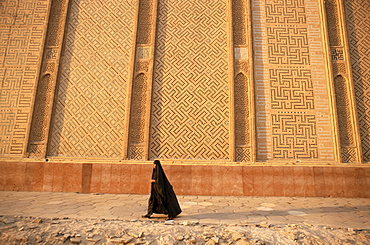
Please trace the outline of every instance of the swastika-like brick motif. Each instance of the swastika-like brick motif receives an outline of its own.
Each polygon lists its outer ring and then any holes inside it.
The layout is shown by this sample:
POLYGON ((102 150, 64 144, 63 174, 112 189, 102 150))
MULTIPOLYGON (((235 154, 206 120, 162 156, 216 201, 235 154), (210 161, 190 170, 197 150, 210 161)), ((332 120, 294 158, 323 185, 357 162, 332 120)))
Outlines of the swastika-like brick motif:
POLYGON ((150 158, 181 159, 229 159, 229 137, 230 133, 229 126, 230 109, 228 63, 227 6, 226 1, 180 0, 164 0, 159 2, 157 43, 153 93, 150 150, 150 158))
POLYGON ((342 161, 345 163, 354 163, 358 162, 358 159, 356 157, 357 154, 356 149, 347 147, 342 147, 341 149, 342 157, 342 161))
POLYGON ((241 162, 246 162, 251 161, 251 153, 250 148, 246 147, 236 147, 236 161, 241 162))
POLYGON ((23 156, 26 150, 32 112, 32 103, 34 96, 40 64, 44 38, 46 31, 48 11, 50 0, 8 0, 0 2, 0 108, 0 155, 23 156))
POLYGON ((270 76, 271 90, 271 108, 274 109, 314 109, 314 103, 313 84, 311 78, 311 70, 291 69, 270 69, 269 72, 270 76))
POLYGON ((309 64, 309 49, 307 35, 307 29, 305 28, 274 27, 267 27, 269 59, 269 63, 274 64, 282 64, 301 65, 305 65, 309 64))
POLYGON ((318 147, 315 115, 276 115, 272 114, 272 130, 273 150, 274 158, 292 158, 296 159, 303 158, 318 158, 318 147))
POLYGON ((370 19, 370 2, 366 0, 346 0, 345 3, 347 26, 350 50, 353 78, 355 89, 358 117, 360 128, 360 132, 362 147, 364 161, 370 162, 370 81, 370 37, 369 33, 370 19))
POLYGON ((129 151, 129 158, 135 160, 143 160, 144 158, 144 150, 142 146, 136 147, 138 146, 130 146, 129 151))
POLYGON ((72 0, 65 42, 65 48, 62 59, 61 66, 58 96, 56 103, 55 115, 50 146, 49 156, 68 157, 89 157, 118 158, 122 156, 123 137, 127 137, 123 129, 127 119, 125 117, 126 112, 127 84, 129 77, 129 66, 132 50, 136 5, 136 0, 121 1, 117 0, 110 1, 88 0, 72 0))
POLYGON ((325 54, 322 50, 326 47, 325 37, 321 35, 323 26, 320 14, 320 7, 318 2, 314 0, 268 0, 264 1, 252 0, 252 17, 255 23, 259 23, 253 27, 254 37, 254 70, 256 109, 256 127, 257 159, 263 160, 288 159, 334 159, 332 123, 330 116, 330 103, 326 73, 325 54), (325 146, 319 149, 319 145, 325 146))
POLYGON ((331 57, 332 61, 336 62, 339 61, 343 61, 344 59, 344 55, 343 48, 336 48, 332 47, 331 50, 331 57))
POLYGON ((266 6, 266 23, 280 23, 289 24, 306 23, 306 16, 305 5, 304 0, 276 0, 272 1, 267 1, 266 6))

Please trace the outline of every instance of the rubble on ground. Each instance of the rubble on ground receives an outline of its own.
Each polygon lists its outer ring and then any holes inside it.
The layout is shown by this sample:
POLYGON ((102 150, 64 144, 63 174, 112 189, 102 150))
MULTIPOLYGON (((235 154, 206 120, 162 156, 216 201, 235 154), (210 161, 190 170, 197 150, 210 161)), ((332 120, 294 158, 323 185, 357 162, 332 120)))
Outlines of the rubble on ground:
POLYGON ((286 225, 254 224, 233 225, 219 224, 203 224, 197 221, 191 221, 179 222, 175 220, 170 222, 163 220, 130 220, 80 219, 60 218, 48 219, 31 217, 9 216, 0 216, 0 244, 110 244, 150 244, 154 245, 191 244, 204 244, 208 245, 221 244, 249 245, 280 244, 370 244, 370 230, 362 229, 328 227, 311 225, 296 225, 292 224, 286 225))

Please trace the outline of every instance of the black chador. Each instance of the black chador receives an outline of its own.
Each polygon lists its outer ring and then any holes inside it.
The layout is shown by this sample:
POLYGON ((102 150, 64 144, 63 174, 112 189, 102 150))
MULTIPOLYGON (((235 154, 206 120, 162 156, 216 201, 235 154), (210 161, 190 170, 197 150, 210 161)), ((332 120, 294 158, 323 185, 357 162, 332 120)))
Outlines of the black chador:
POLYGON ((153 168, 151 184, 151 192, 150 197, 148 203, 148 210, 147 214, 143 216, 149 218, 153 213, 160 214, 164 214, 168 215, 168 219, 172 219, 182 212, 180 207, 176 196, 171 185, 168 180, 164 172, 159 160, 155 160, 153 168))

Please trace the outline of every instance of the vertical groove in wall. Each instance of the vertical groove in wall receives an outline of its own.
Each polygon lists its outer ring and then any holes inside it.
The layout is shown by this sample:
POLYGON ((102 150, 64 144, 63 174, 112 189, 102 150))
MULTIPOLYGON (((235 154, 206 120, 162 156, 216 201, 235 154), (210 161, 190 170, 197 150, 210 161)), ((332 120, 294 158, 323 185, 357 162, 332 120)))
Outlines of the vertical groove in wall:
POLYGON ((62 47, 66 19, 69 0, 61 0, 63 1, 52 0, 50 14, 43 59, 40 76, 37 88, 30 136, 28 152, 30 158, 45 158, 46 156, 47 144, 53 105, 60 55, 62 47))
MULTIPOLYGON (((370 7, 370 2, 365 0, 346 0, 341 2, 345 11, 345 21, 341 22, 347 27, 346 30, 348 39, 347 43, 348 56, 347 61, 351 69, 349 69, 353 85, 353 97, 350 98, 355 100, 357 111, 356 119, 358 120, 358 129, 355 134, 357 138, 359 162, 370 162, 370 105, 370 86, 369 82, 370 72, 370 36, 368 31, 367 31, 370 25, 370 12, 368 11, 370 7)), ((352 85, 351 81, 347 84, 352 85)), ((354 106, 350 108, 356 108, 354 106)))
POLYGON ((253 149, 252 151, 251 128, 251 114, 250 116, 251 98, 252 98, 250 89, 251 85, 250 81, 252 72, 250 68, 251 66, 252 55, 250 51, 251 39, 250 33, 248 31, 247 26, 250 21, 249 16, 249 6, 245 0, 236 0, 232 2, 233 28, 234 56, 235 67, 234 70, 234 87, 235 127, 235 161, 242 162, 247 162, 252 161, 253 149))
POLYGON ((134 75, 132 85, 129 133, 128 158, 134 160, 145 160, 148 158, 147 149, 149 117, 150 99, 152 78, 153 62, 154 36, 156 9, 156 0, 141 0, 139 4, 138 26, 136 42, 136 53, 134 65, 134 75))
POLYGON ((353 163, 360 162, 359 150, 355 138, 357 134, 355 132, 357 122, 355 117, 354 96, 353 91, 351 86, 352 80, 347 69, 350 69, 350 65, 345 51, 349 48, 345 46, 346 37, 343 18, 341 4, 341 0, 327 0, 325 3, 325 7, 328 26, 330 50, 331 54, 331 61, 333 69, 335 95, 336 99, 336 110, 339 129, 341 156, 341 161, 347 163, 353 163))

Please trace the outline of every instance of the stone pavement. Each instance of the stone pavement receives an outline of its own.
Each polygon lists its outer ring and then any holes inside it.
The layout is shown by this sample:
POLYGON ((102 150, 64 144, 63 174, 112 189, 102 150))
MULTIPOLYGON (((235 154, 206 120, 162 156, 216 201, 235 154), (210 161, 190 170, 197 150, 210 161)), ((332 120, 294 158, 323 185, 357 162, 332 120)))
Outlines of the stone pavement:
MULTIPOLYGON (((183 196, 179 195, 178 198, 183 211, 181 215, 175 219, 175 222, 192 222, 196 221, 202 224, 249 224, 282 225, 292 224, 299 225, 320 225, 338 228, 370 229, 370 198, 334 198, 292 197, 247 197, 225 196, 183 196)), ((89 219, 141 220, 141 215, 146 214, 148 195, 118 194, 90 194, 47 192, 16 192, 0 191, 0 215, 7 215, 27 217, 52 218, 89 219)), ((154 219, 165 220, 164 216, 159 216, 154 219)))

